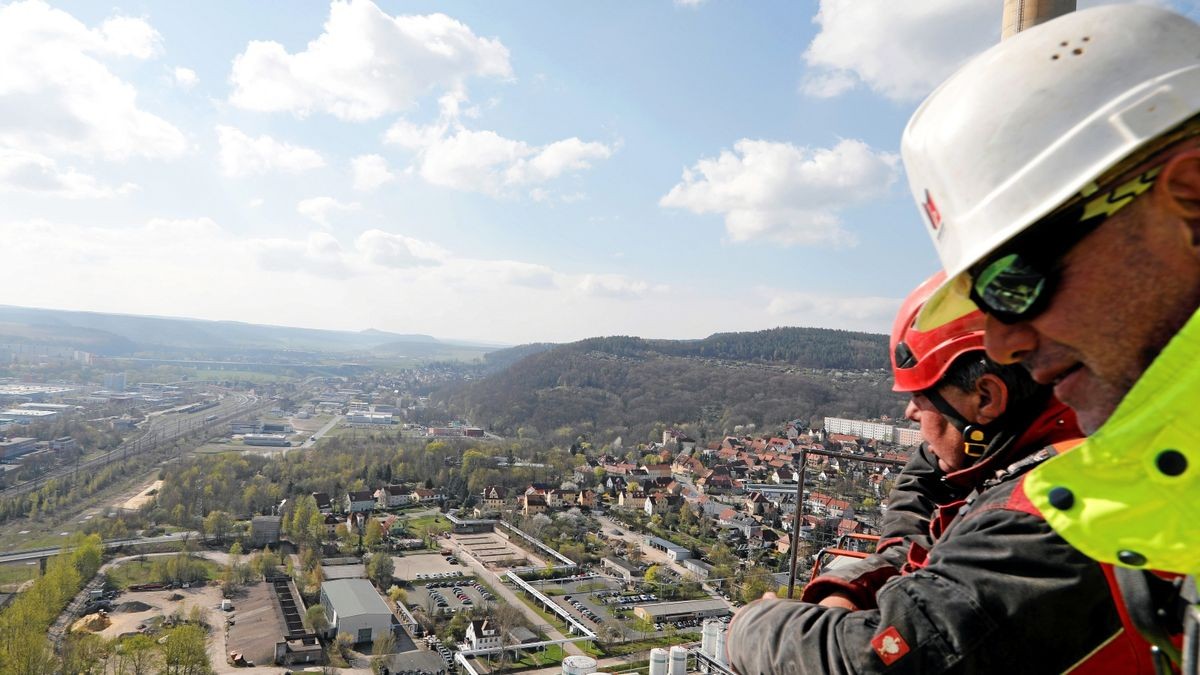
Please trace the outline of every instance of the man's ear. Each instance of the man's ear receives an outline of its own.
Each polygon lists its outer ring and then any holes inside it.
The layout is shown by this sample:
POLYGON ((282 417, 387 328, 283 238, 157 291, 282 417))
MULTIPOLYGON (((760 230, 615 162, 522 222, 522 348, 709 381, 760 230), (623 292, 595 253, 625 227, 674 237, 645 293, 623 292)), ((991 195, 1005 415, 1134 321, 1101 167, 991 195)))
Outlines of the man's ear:
POLYGON ((1160 202, 1168 212, 1184 221, 1189 228, 1192 247, 1200 249, 1200 149, 1194 148, 1177 153, 1163 168, 1158 191, 1160 202))
POLYGON ((976 382, 976 392, 979 397, 978 422, 985 425, 1000 417, 1007 410, 1008 400, 1008 390, 1006 385, 1000 377, 994 374, 988 373, 980 377, 976 382))

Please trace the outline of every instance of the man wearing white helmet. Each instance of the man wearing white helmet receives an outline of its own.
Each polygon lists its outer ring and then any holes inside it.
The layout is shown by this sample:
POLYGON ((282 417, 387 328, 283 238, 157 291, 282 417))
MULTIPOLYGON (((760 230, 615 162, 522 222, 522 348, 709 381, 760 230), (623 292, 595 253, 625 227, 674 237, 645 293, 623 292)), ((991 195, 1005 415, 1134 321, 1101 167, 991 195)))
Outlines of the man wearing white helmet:
POLYGON ((1193 576, 1181 593, 1153 598, 1159 578, 1141 570, 1161 570, 1194 575, 1200 571, 1200 238, 1200 26, 1180 15, 1150 6, 1118 5, 1072 13, 1017 35, 975 58, 936 90, 915 113, 904 134, 902 150, 912 189, 949 278, 927 304, 918 323, 927 330, 977 307, 988 315, 986 342, 989 355, 1001 363, 1024 362, 1037 382, 1054 385, 1055 395, 1074 409, 1089 439, 1083 446, 1043 464, 1025 482, 1030 502, 1064 538, 1093 558, 1123 566, 1120 579, 1132 604, 1151 605, 1137 618, 1163 654, 1179 660, 1179 648, 1160 637, 1182 621, 1188 625, 1182 657, 1185 672, 1196 672, 1196 600, 1193 576))

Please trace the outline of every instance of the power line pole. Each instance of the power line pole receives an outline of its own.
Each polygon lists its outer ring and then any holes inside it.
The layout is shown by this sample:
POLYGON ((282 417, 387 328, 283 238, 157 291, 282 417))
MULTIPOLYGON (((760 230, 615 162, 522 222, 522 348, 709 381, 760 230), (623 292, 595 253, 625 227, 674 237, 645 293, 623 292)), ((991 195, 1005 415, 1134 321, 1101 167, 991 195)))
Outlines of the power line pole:
POLYGON ((1002 24, 1001 40, 1011 37, 1019 32, 1076 10, 1076 0, 1005 0, 1002 24))

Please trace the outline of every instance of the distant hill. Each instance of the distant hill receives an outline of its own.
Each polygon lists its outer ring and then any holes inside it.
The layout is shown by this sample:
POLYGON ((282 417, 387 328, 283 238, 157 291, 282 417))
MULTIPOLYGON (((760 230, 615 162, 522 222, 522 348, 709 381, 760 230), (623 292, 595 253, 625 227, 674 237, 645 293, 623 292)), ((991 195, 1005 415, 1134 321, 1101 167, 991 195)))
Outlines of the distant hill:
POLYGON ((108 356, 126 356, 141 353, 170 354, 222 354, 243 351, 287 351, 378 354, 385 356, 440 357, 447 354, 474 351, 481 355, 495 348, 457 344, 447 345, 430 336, 398 334, 372 329, 354 332, 264 325, 230 321, 217 321, 0 306, 0 343, 11 342, 48 344, 74 348, 108 356))
POLYGON ((595 338, 560 346, 530 345, 488 355, 495 361, 507 361, 524 350, 528 353, 507 368, 438 394, 439 401, 502 434, 512 434, 522 427, 551 431, 564 426, 609 436, 630 433, 626 438, 643 439, 657 423, 696 422, 716 435, 738 424, 772 424, 790 418, 816 419, 825 415, 877 416, 902 414, 903 400, 890 390, 886 336, 811 328, 782 328, 748 333, 724 333, 692 341, 648 340, 631 337, 595 338))

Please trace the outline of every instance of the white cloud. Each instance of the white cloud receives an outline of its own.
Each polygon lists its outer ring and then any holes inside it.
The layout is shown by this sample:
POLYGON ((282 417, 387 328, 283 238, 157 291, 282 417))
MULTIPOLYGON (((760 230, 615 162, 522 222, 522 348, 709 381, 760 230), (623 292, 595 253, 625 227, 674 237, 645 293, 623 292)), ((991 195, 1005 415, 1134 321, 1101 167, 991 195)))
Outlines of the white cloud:
MULTIPOLYGON (((990 0, 922 0, 918 2, 898 2, 894 0, 820 0, 820 8, 813 21, 821 27, 803 55, 809 69, 801 85, 806 94, 824 98, 837 96, 861 84, 890 99, 905 102, 918 100, 926 95, 970 58, 997 43, 1000 37, 1003 3, 990 0)), ((1110 3, 1115 0, 1080 0, 1080 9, 1110 3)), ((1157 0, 1142 0, 1147 4, 1167 4, 1157 0)))
POLYGON ((813 149, 777 142, 743 139, 714 159, 702 159, 692 168, 685 170, 682 181, 660 200, 661 206, 687 209, 697 214, 718 213, 724 216, 727 232, 734 241, 766 239, 786 244, 832 243, 838 245, 853 245, 856 241, 853 235, 842 229, 839 213, 845 207, 884 194, 897 177, 898 157, 893 154, 874 150, 859 140, 843 140, 830 149, 813 149))
POLYGON ((446 252, 434 244, 405 236, 375 229, 363 232, 356 240, 355 247, 367 262, 386 268, 404 268, 427 265, 436 265, 446 258, 446 252))
POLYGON ((856 330, 887 331, 901 303, 902 299, 873 296, 847 297, 800 292, 772 292, 767 291, 769 301, 766 308, 766 314, 782 321, 804 325, 814 325, 856 330))
POLYGON ((706 0, 674 0, 674 4, 677 6, 692 8, 698 7, 706 2, 706 0))
POLYGON ((319 196, 300 201, 297 205, 297 213, 327 228, 330 224, 330 215, 336 213, 346 213, 359 210, 361 206, 356 203, 344 203, 327 196, 319 196))
POLYGON ((250 200, 248 204, 250 208, 259 208, 266 202, 262 197, 257 197, 250 200))
POLYGON ((915 3, 895 2, 891 0, 822 0, 814 21, 821 27, 803 57, 812 70, 804 84, 805 92, 817 96, 835 96, 860 83, 889 98, 904 101, 918 99, 928 93, 971 56, 998 41, 1003 3, 984 0, 925 0, 915 3))
POLYGON ((351 276, 355 268, 347 258, 345 251, 333 235, 323 232, 313 232, 304 240, 277 238, 251 239, 246 245, 261 269, 275 272, 298 271, 317 276, 341 279, 351 276))
POLYGON ((369 154, 356 157, 352 159, 353 181, 354 189, 360 191, 371 191, 395 179, 395 174, 391 172, 386 161, 382 156, 375 154, 369 154))
POLYGON ((575 285, 576 289, 586 295, 609 298, 628 299, 638 298, 652 292, 664 292, 670 289, 663 285, 653 285, 644 281, 630 279, 622 275, 608 274, 584 274, 575 285))
POLYGON ((498 197, 512 196, 520 190, 528 188, 530 197, 539 202, 549 197, 548 190, 536 187, 568 173, 588 169, 593 161, 610 157, 614 149, 600 142, 586 142, 574 137, 539 146, 504 137, 493 131, 477 131, 466 129, 458 120, 461 95, 449 94, 440 99, 441 117, 431 125, 417 125, 403 119, 392 125, 384 136, 386 142, 416 153, 416 166, 420 175, 431 184, 467 191, 479 192, 498 197))
POLYGON ((122 160, 133 156, 168 158, 182 154, 187 147, 183 134, 166 120, 138 108, 136 88, 114 75, 100 59, 115 57, 149 58, 159 52, 160 35, 142 19, 114 17, 92 30, 66 12, 52 8, 37 0, 0 6, 0 130, 0 145, 53 156, 70 155, 122 160))
POLYGON ((238 107, 261 111, 288 111, 301 115, 323 111, 345 120, 369 120, 410 108, 418 98, 433 91, 459 91, 471 77, 512 77, 508 49, 498 40, 478 37, 468 26, 443 14, 419 16, 389 16, 368 0, 334 0, 322 34, 308 44, 304 50, 292 55, 278 42, 252 41, 234 60, 230 79, 234 88, 229 100, 238 107))
POLYGON ((183 67, 175 67, 172 73, 174 85, 184 90, 190 90, 198 83, 198 77, 195 71, 189 68, 183 67))
POLYGON ((109 198, 126 194, 138 188, 134 183, 126 183, 117 187, 100 184, 96 177, 79 171, 72 167, 63 169, 51 158, 34 153, 0 148, 0 190, 31 193, 68 199, 109 198))
POLYGON ((236 128, 221 125, 216 127, 220 147, 219 157, 223 172, 227 176, 234 177, 266 173, 270 171, 299 172, 324 166, 324 160, 318 152, 310 148, 289 144, 264 135, 253 138, 236 128))
POLYGON ((127 17, 115 17, 102 22, 99 32, 108 51, 115 55, 126 56, 144 60, 159 55, 162 50, 162 36, 143 19, 127 17))

